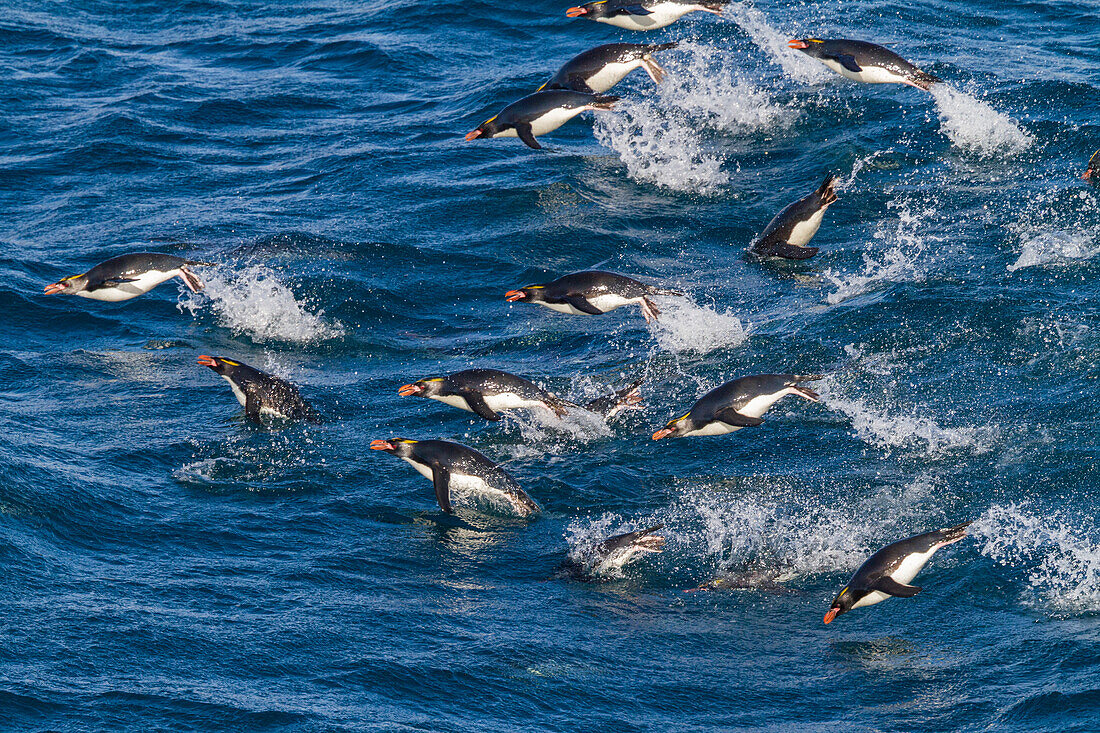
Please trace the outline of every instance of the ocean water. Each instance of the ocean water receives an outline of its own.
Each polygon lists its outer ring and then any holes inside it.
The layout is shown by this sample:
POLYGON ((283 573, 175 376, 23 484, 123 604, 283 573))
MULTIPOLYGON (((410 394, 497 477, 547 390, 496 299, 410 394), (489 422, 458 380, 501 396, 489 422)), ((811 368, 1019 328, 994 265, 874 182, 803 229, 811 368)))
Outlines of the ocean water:
POLYGON ((563 16, 568 3, 194 0, 186 3, 10 0, 0 21, 0 306, 0 731, 321 731, 1096 730, 1100 725, 1100 527, 1097 523, 1100 307, 1100 192, 1077 178, 1100 141, 1100 24, 1093 1, 756 1, 642 35, 563 16), (570 56, 602 42, 682 40, 661 58, 670 77, 658 88, 639 70, 621 85, 618 111, 574 120, 530 150, 515 140, 465 142, 462 135, 544 81, 570 56), (609 423, 512 414, 496 425, 434 402, 398 397, 400 384, 475 366, 505 368, 578 400, 645 375, 644 407, 609 423), (504 463, 545 510, 530 521, 491 511, 441 514, 428 483, 405 463, 366 448, 372 438, 457 439, 504 463), (823 373, 821 404, 783 400, 760 428, 720 437, 652 442, 650 433, 721 381, 759 372, 823 373), (587 319, 503 301, 505 290, 598 266, 685 291, 650 328, 635 308, 587 319), (821 623, 831 599, 870 552, 901 537, 972 519, 971 538, 940 552, 916 580, 925 591, 821 623), (157 250, 216 261, 199 296, 174 281, 124 304, 42 295, 43 286, 122 252, 157 250), (854 37, 881 42, 947 81, 933 96, 908 87, 854 85, 785 48, 788 37, 854 37), (322 425, 250 425, 224 382, 194 360, 199 353, 234 357, 294 381, 326 417, 322 425), (778 209, 814 189, 829 171, 841 182, 809 262, 759 264, 744 249, 778 209), (556 576, 564 558, 608 534, 664 522, 666 551, 591 583, 556 576), (747 588, 684 592, 729 575, 747 588))

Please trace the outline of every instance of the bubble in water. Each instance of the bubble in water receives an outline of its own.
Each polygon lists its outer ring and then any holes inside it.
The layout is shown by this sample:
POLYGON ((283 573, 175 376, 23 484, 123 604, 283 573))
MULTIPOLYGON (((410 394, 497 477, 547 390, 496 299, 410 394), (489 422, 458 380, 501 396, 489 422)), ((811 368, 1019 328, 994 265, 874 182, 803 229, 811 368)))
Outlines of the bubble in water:
POLYGON ((1010 273, 1023 268, 1041 266, 1064 266, 1088 260, 1100 253, 1100 229, 1085 230, 1074 232, 1047 228, 1043 228, 1023 238, 1022 250, 1017 260, 1006 267, 1010 273))
POLYGON ((236 335, 246 334, 258 342, 271 341, 286 341, 300 343, 312 343, 344 336, 342 324, 325 322, 323 311, 311 312, 277 276, 271 269, 261 265, 253 265, 234 270, 222 268, 208 270, 205 274, 206 288, 199 294, 186 293, 178 306, 181 310, 186 309, 193 315, 209 306, 216 315, 220 325, 231 330, 236 335))
POLYGON ((1020 128, 1016 122, 1007 116, 994 110, 992 106, 946 84, 934 84, 930 90, 937 104, 941 130, 957 148, 982 157, 1018 153, 1028 148, 1034 141, 1032 136, 1020 128))
POLYGON ((1018 568, 1026 573, 1027 583, 1041 594, 1045 605, 1052 605, 1058 610, 1072 612, 1100 612, 1100 544, 1096 528, 1090 520, 1071 519, 1049 511, 1039 511, 1015 504, 991 506, 972 526, 969 533, 979 541, 981 553, 1006 567, 1018 568))
POLYGON ((650 328, 659 344, 664 350, 676 353, 704 353, 717 349, 738 346, 748 338, 750 331, 737 316, 730 312, 719 312, 712 307, 699 305, 684 297, 671 297, 663 296, 655 299, 662 311, 658 320, 650 324, 650 328))

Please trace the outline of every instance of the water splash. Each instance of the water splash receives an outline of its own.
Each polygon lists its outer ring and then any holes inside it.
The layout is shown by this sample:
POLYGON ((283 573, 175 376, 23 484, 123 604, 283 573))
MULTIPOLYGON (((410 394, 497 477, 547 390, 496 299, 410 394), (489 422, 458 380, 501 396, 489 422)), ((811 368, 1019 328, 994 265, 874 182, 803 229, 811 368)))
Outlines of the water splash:
POLYGON ((659 320, 650 324, 650 328, 661 348, 672 353, 705 353, 721 348, 730 348, 742 344, 750 334, 751 326, 747 326, 730 311, 720 312, 711 306, 699 305, 685 297, 657 297, 657 301, 662 311, 659 320))
POLYGON ((1049 266, 1066 266, 1089 260, 1100 253, 1100 228, 1081 230, 1074 232, 1056 229, 1042 228, 1024 237, 1021 252, 1017 260, 1006 268, 1011 273, 1023 268, 1049 266))
POLYGON ((980 552, 1005 567, 1017 568, 1026 573, 1026 582, 1042 596, 1044 607, 1051 606, 1062 612, 1100 612, 1100 534, 1092 521, 1065 517, 1056 512, 1042 511, 1016 504, 992 506, 971 526, 970 534, 980 542, 980 552))
POLYGON ((239 269, 220 268, 208 270, 205 274, 206 288, 199 294, 186 293, 179 305, 180 310, 186 309, 193 315, 209 307, 216 316, 220 325, 231 330, 236 335, 248 335, 257 342, 282 341, 301 343, 314 343, 344 336, 344 327, 336 322, 326 322, 323 311, 310 312, 308 302, 298 300, 290 288, 280 281, 274 271, 262 265, 252 265, 239 269))
POLYGON ((958 148, 984 158, 996 155, 1011 155, 1021 152, 1032 145, 1034 138, 1009 117, 994 110, 992 106, 946 84, 934 84, 930 90, 938 107, 941 132, 958 148))
POLYGON ((915 213, 910 210, 908 201, 895 205, 898 210, 898 220, 881 222, 873 236, 875 240, 886 243, 888 248, 877 254, 869 252, 863 254, 864 265, 861 272, 844 275, 828 268, 822 275, 838 289, 825 297, 828 303, 834 305, 854 296, 870 291, 882 283, 922 280, 925 273, 919 261, 926 248, 926 240, 930 238, 921 232, 922 222, 936 212, 931 207, 915 213))
POLYGON ((788 47, 789 37, 782 34, 770 25, 762 12, 744 1, 736 4, 731 4, 724 15, 737 24, 759 48, 769 55, 783 70, 788 77, 798 82, 814 84, 826 81, 833 75, 822 64, 795 50, 788 47))

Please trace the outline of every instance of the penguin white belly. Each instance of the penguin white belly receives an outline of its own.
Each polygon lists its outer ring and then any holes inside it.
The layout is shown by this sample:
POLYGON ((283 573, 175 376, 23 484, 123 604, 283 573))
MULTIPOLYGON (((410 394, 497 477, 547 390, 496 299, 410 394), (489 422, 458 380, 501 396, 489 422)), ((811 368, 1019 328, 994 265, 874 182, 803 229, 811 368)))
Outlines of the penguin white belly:
POLYGON ((863 597, 852 606, 853 609, 874 605, 890 598, 890 595, 877 591, 872 591, 872 592, 863 597))
POLYGON ((136 275, 125 276, 132 281, 121 283, 115 286, 102 287, 92 291, 81 291, 76 294, 82 297, 108 302, 119 302, 134 298, 146 293, 167 280, 180 275, 179 268, 167 272, 163 271, 152 270, 136 275))
POLYGON ((644 61, 640 58, 627 62, 619 62, 609 63, 592 76, 587 79, 585 83, 596 93, 603 93, 615 86, 633 70, 644 66, 644 61))
POLYGON ((472 412, 473 411, 465 398, 459 395, 433 395, 429 397, 450 406, 472 412))
POLYGON ((882 67, 870 66, 862 66, 861 72, 854 72, 842 66, 839 62, 829 59, 823 59, 822 63, 835 72, 854 81, 873 84, 892 83, 904 84, 908 83, 907 78, 903 75, 882 67))
POLYGON ((701 6, 670 2, 663 2, 648 8, 650 14, 642 16, 634 15, 618 15, 608 18, 602 18, 598 21, 626 29, 642 31, 659 29, 669 25, 690 12, 697 10, 707 10, 701 6))
POLYGON ((896 581, 909 586, 919 572, 927 563, 938 548, 938 545, 923 553, 913 553, 906 557, 894 572, 891 577, 896 581))
MULTIPOLYGON (((589 303, 605 313, 611 310, 634 303, 641 303, 641 298, 631 299, 626 299, 621 296, 612 294, 605 294, 592 298, 585 298, 589 303)), ((578 315, 593 315, 579 310, 567 303, 556 303, 542 302, 541 304, 557 312, 578 315)))
POLYGON ((556 108, 548 111, 539 117, 531 121, 533 135, 538 136, 546 134, 557 129, 574 117, 586 110, 587 106, 572 108, 556 108))
POLYGON ((493 410, 497 412, 516 409, 531 409, 546 406, 542 401, 526 399, 514 393, 509 392, 492 395, 485 395, 484 399, 487 405, 493 410))
POLYGON ((427 465, 416 461, 406 457, 401 458, 413 466, 416 471, 430 480, 434 481, 432 468, 427 465))
POLYGON ((741 429, 741 426, 732 426, 719 421, 715 421, 700 428, 684 434, 685 436, 707 436, 722 435, 734 432, 741 429))
POLYGON ((798 246, 806 246, 816 234, 822 222, 825 211, 827 207, 821 207, 807 220, 798 222, 793 226, 787 241, 790 244, 798 246))
POLYGON ((753 398, 743 407, 736 411, 749 417, 759 418, 765 413, 778 401, 784 396, 790 394, 797 394, 794 390, 788 387, 776 393, 764 395, 759 395, 753 398))
POLYGON ((246 395, 234 381, 225 375, 221 375, 229 384, 233 393, 238 400, 242 407, 244 407, 246 403, 246 395))

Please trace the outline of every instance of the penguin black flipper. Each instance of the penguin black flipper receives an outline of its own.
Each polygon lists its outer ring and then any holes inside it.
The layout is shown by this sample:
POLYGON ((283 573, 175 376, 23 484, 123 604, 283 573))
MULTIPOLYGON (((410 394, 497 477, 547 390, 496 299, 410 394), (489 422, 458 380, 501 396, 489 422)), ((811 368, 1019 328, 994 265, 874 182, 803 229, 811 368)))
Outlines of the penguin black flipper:
POLYGON ((806 247, 797 245, 793 245, 786 242, 775 242, 762 249, 761 254, 795 260, 803 260, 811 258, 817 254, 820 248, 815 247, 806 247))
POLYGON ((470 391, 465 392, 461 395, 466 401, 472 411, 479 416, 487 420, 496 422, 501 420, 501 416, 489 407, 481 393, 470 391))
POLYGON ((715 413, 715 418, 720 421, 729 425, 740 427, 753 427, 763 425, 764 419, 757 417, 751 417, 743 414, 731 407, 729 407, 715 413))
POLYGON ((582 312, 591 315, 602 315, 604 312, 590 303, 587 299, 580 295, 571 295, 564 298, 564 302, 582 312))
POLYGON ((251 388, 251 385, 245 385, 244 389, 246 397, 245 402, 245 408, 246 416, 255 423, 262 423, 260 413, 261 401, 257 396, 255 390, 251 388))
POLYGON ((921 592, 922 587, 901 584, 888 575, 884 575, 873 584, 872 589, 876 590, 891 596, 906 598, 912 597, 921 592))
POLYGON ((532 128, 531 123, 516 123, 514 126, 520 140, 529 147, 541 151, 542 147, 535 139, 532 128))
POLYGON ((450 472, 446 469, 437 465, 432 467, 432 474, 433 484, 437 500, 441 508, 444 512, 449 514, 453 512, 449 496, 450 472))
POLYGON ((837 54, 832 56, 839 64, 850 71, 857 73, 862 72, 863 68, 857 63, 854 56, 850 54, 837 54))
POLYGON ((130 278, 116 277, 114 278, 95 281, 90 281, 86 289, 92 291, 105 287, 115 287, 127 283, 135 282, 137 278, 130 278))

